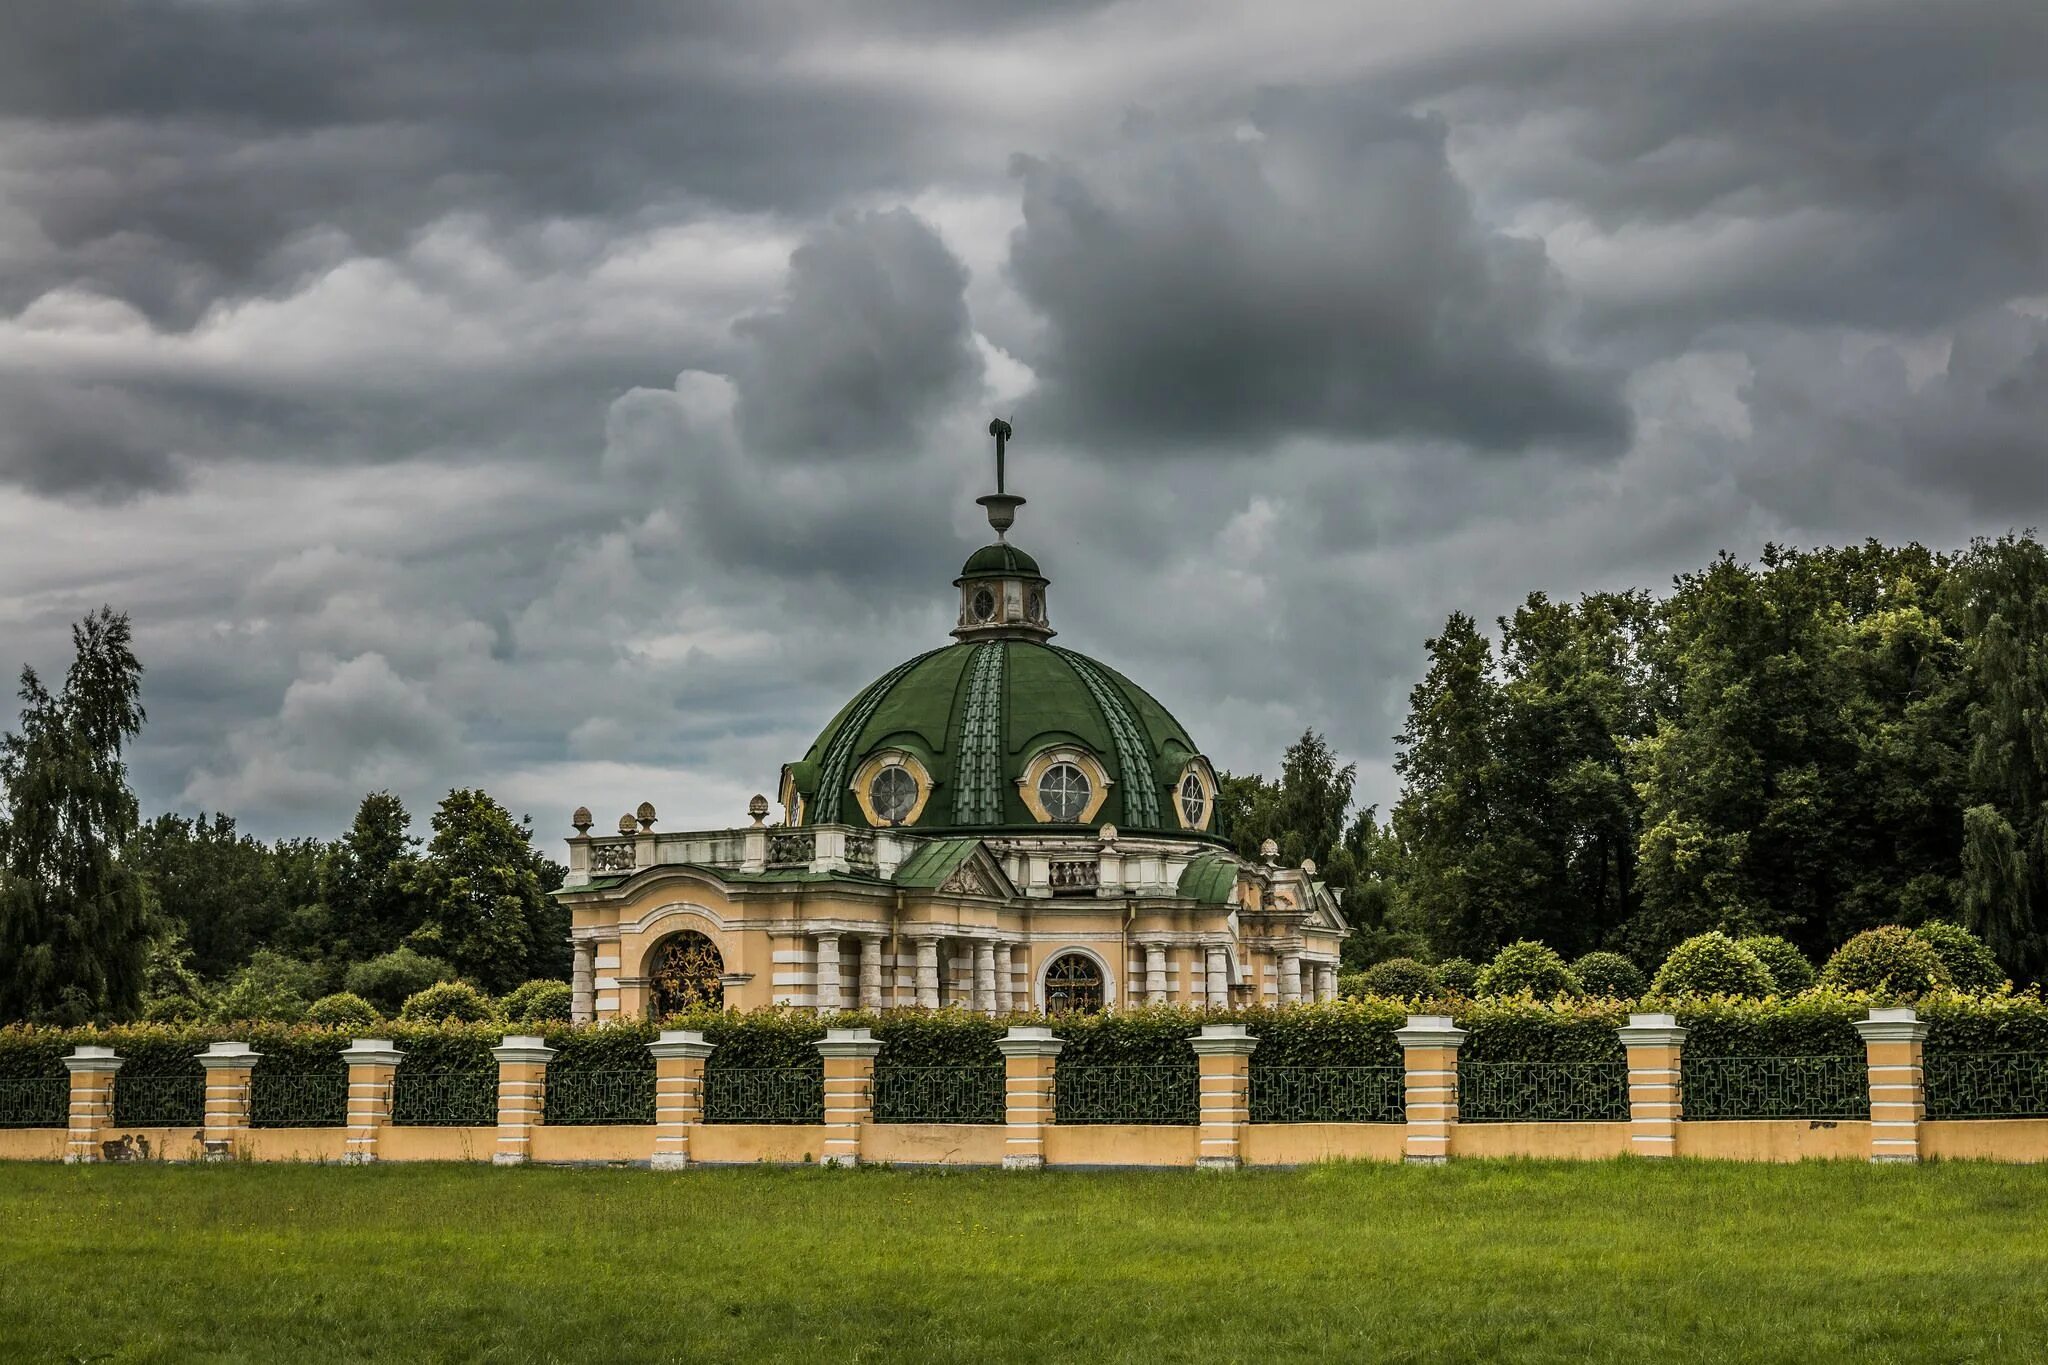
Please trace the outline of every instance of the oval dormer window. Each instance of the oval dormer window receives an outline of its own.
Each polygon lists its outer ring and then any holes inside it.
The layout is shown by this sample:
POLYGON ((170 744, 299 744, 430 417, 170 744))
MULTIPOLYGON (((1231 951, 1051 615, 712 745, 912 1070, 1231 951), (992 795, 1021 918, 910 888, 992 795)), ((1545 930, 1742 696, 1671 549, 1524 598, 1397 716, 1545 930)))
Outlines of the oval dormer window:
POLYGON ((917 804, 918 785, 914 777, 901 766, 887 766, 876 773, 869 785, 869 802, 877 816, 889 824, 900 824, 908 818, 917 804))
POLYGON ((1202 829, 1207 808, 1207 793, 1197 774, 1189 773, 1184 778, 1180 788, 1180 801, 1184 824, 1189 829, 1202 829))
POLYGON ((996 600, 994 593, 989 588, 983 587, 974 593, 971 603, 971 610, 975 620, 985 622, 990 620, 995 616, 996 600))
POLYGON ((1078 822, 1087 808, 1092 794, 1092 786, 1088 777, 1079 767, 1071 763, 1061 762, 1053 765, 1044 772, 1037 784, 1038 795, 1050 821, 1061 823, 1078 822))

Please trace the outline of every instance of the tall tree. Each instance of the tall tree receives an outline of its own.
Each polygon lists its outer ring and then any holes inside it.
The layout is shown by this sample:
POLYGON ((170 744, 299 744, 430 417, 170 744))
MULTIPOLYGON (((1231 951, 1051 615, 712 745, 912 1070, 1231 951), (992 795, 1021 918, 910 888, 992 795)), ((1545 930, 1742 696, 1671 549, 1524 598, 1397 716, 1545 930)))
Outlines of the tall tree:
POLYGON ((566 918, 548 894, 550 881, 559 886, 559 868, 532 848, 529 825, 515 821, 503 807, 481 790, 454 790, 442 801, 432 820, 433 835, 407 889, 426 906, 426 923, 407 940, 418 951, 450 961, 464 977, 493 992, 504 991, 559 964, 567 972, 566 918), (547 940, 560 936, 559 947, 547 940))
POLYGON ((1965 670, 1969 735, 1968 779, 1974 803, 1965 814, 1962 905, 1965 924, 1985 939, 2003 966, 2018 978, 2038 977, 2048 965, 2048 759, 2048 552, 2030 535, 1976 543, 1955 585, 1967 636, 1965 670))
POLYGON ((418 839, 410 834, 411 817, 400 799, 384 791, 364 796, 349 832, 328 849, 321 871, 321 889, 338 955, 360 962, 394 949, 426 920, 426 906, 410 886, 417 870, 418 839))
POLYGON ((30 667, 21 671, 21 729, 0 739, 0 787, 6 802, 0 814, 0 1017, 70 1021, 132 1014, 143 990, 149 930, 146 896, 137 873, 122 858, 122 848, 136 832, 138 817, 123 758, 124 743, 138 734, 146 715, 140 701, 141 665, 132 651, 129 619, 104 607, 73 627, 74 658, 61 695, 51 695, 30 667))

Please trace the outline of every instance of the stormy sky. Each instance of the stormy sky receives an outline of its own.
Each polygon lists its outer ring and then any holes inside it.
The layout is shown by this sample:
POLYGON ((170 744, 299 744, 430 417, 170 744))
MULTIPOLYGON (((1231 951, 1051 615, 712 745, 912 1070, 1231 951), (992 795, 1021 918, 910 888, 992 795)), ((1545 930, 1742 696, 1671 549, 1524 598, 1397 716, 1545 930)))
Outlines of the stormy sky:
POLYGON ((450 3, 446 0, 32 0, 0 7, 0 660, 62 672, 71 621, 104 601, 134 616, 151 720, 132 757, 143 809, 226 809, 259 834, 337 833, 368 789, 400 791, 421 816, 450 785, 483 785, 554 838, 579 802, 605 822, 649 798, 668 827, 734 823, 847 696, 894 661, 945 640, 958 562, 983 539, 990 413, 1012 416, 1020 543, 1045 564, 1060 640, 1124 669, 1174 710, 1220 767, 1271 770, 1282 745, 1311 725, 1360 762, 1362 799, 1389 802, 1393 745, 1426 638, 1453 607, 1490 619, 1529 592, 1653 585, 1723 549, 1905 537, 1945 546, 2044 520, 2048 471, 2048 11, 2040 2, 1641 4, 1623 0, 1063 3, 450 3))

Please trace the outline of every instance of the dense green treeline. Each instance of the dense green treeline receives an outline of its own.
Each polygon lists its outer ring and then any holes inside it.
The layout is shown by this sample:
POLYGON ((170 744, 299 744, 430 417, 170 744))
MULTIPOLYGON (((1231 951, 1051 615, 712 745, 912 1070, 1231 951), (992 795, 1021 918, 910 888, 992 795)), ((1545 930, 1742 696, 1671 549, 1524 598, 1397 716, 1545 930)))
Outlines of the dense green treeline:
MULTIPOLYGON (((1330 840, 1328 814, 1291 826, 1295 847, 1331 868, 1355 927, 1358 963, 1401 954, 1485 959, 1511 940, 1539 939, 1569 956, 1610 948, 1652 967, 1677 943, 1706 930, 1785 936, 1815 961, 1869 927, 1954 919, 1981 936, 2016 980, 2038 980, 2048 961, 2048 552, 2029 534, 1979 542, 1960 554, 1874 544, 1807 551, 1770 547, 1754 565, 1725 556, 1674 581, 1668 593, 1591 593, 1570 604, 1533 593, 1490 637, 1457 612, 1428 644, 1395 761, 1403 791, 1384 823, 1368 808, 1330 840)), ((1279 785, 1234 776, 1224 784, 1247 828, 1265 837, 1295 768, 1317 771, 1318 737, 1296 744, 1279 785)))
POLYGON ((74 627, 74 661, 54 694, 28 667, 21 672, 19 729, 0 738, 0 1019, 69 1023, 128 1019, 299 1018, 314 999, 347 988, 389 1012, 435 981, 461 979, 500 994, 532 978, 567 978, 569 914, 547 894, 561 884, 563 869, 533 848, 530 829, 482 791, 452 790, 436 809, 426 841, 410 833, 411 818, 397 798, 381 792, 365 797, 351 829, 338 840, 287 839, 268 844, 240 833, 230 815, 162 815, 143 825, 127 781, 123 749, 142 727, 141 676, 127 618, 104 607, 74 627))

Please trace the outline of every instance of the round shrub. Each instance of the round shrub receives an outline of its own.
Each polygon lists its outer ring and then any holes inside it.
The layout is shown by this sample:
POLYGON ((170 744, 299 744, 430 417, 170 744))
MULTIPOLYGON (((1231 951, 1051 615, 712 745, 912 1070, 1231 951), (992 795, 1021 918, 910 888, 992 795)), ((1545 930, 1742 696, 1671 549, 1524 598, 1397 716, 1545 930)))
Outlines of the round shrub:
POLYGON ((1362 974, 1362 983, 1367 994, 1391 999, 1406 1000, 1424 998, 1434 995, 1438 988, 1437 976, 1429 966, 1408 957, 1396 957, 1375 965, 1362 974))
POLYGON ((1646 980, 1640 968, 1625 956, 1614 952, 1598 951, 1585 954, 1571 966, 1587 995, 1632 1001, 1642 996, 1646 988, 1646 980))
POLYGON ((2006 981, 2006 976, 1984 942, 1962 926, 1943 920, 1932 920, 1914 929, 1914 935, 1932 947, 1947 973, 1954 988, 1959 991, 1974 994, 1996 991, 2006 981))
POLYGON ((208 1013, 205 1004, 189 995, 175 994, 155 997, 145 1002, 140 1017, 145 1023, 190 1023, 200 1021, 208 1013))
POLYGON ((509 1022, 523 1024, 538 1024, 552 1022, 568 1022, 571 1015, 572 993, 569 983, 551 979, 536 979, 524 983, 505 995, 499 1003, 503 1016, 509 1022))
POLYGON ((1893 925, 1874 928, 1857 934, 1836 950, 1821 972, 1820 982, 1843 989, 1888 996, 1915 997, 1950 984, 1948 973, 1932 944, 1903 927, 1893 925))
POLYGON ((1797 947, 1782 937, 1774 935, 1751 935, 1738 940, 1739 946, 1748 950, 1763 962, 1772 979, 1774 992, 1781 996, 1796 995, 1814 984, 1816 977, 1815 969, 1797 947))
POLYGON ((401 947, 350 967, 343 982, 345 991, 362 997, 386 1013, 397 1011, 407 999, 438 982, 451 981, 457 976, 452 966, 443 960, 424 955, 409 947, 401 947))
POLYGON ((1771 993, 1775 985, 1770 970, 1758 956, 1719 930, 1694 936, 1678 945, 1661 965, 1651 985, 1651 993, 1660 996, 1705 996, 1762 997, 1771 993))
POLYGON ((489 1022, 499 1019, 497 1006, 489 996, 466 982, 439 982, 407 998, 397 1017, 405 1022, 489 1022))
POLYGON ((1357 973, 1341 973, 1338 979, 1338 992, 1341 999, 1360 999, 1370 994, 1365 984, 1363 972, 1357 973))
POLYGON ((1527 992, 1540 999, 1580 993, 1580 983, 1558 953, 1542 943, 1532 940, 1521 940, 1504 946, 1489 965, 1478 974, 1477 991, 1480 996, 1506 996, 1527 992))
POLYGON ((1440 990, 1447 994, 1471 997, 1476 993, 1478 976, 1480 972, 1478 965, 1463 957, 1453 957, 1436 964, 1434 970, 1440 990))
POLYGON ((340 1028, 369 1028, 381 1022, 381 1017, 376 1009, 360 996, 346 992, 337 992, 322 997, 307 1008, 305 1022, 322 1026, 340 1028))

